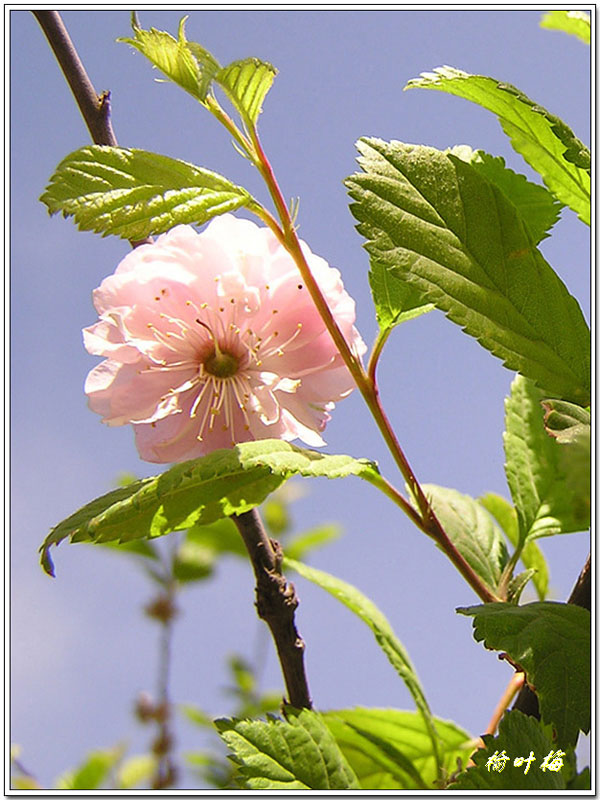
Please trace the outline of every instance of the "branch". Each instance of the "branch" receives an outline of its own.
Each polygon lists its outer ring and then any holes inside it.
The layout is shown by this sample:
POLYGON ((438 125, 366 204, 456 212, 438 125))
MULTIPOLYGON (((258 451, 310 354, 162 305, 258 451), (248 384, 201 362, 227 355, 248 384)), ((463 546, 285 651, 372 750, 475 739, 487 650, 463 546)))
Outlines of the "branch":
MULTIPOLYGON (((32 11, 45 34, 73 94, 94 143, 98 145, 117 147, 118 143, 112 127, 110 115, 110 94, 107 90, 98 96, 91 82, 60 16, 57 11, 32 11)), ((154 241, 148 236, 145 240, 130 241, 133 248, 154 241)))
POLYGON ((110 117, 109 93, 105 92, 99 96, 96 92, 88 76, 58 12, 54 11, 32 11, 44 32, 72 91, 94 143, 100 145, 118 146, 112 127, 110 117))
POLYGON ((232 517, 241 535, 250 557, 256 578, 256 605, 258 616, 266 622, 269 627, 275 643, 286 686, 289 704, 296 708, 312 708, 311 700, 304 665, 304 643, 297 631, 294 619, 298 601, 293 584, 287 583, 281 572, 282 551, 279 543, 269 538, 264 528, 257 509, 232 517))

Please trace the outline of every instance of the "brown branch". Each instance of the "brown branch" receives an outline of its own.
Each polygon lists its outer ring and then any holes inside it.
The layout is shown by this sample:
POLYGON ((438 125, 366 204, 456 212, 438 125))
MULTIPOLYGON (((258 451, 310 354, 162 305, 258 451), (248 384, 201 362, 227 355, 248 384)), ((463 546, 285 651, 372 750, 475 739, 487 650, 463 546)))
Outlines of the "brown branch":
MULTIPOLYGON (((94 143, 100 145, 117 147, 118 143, 112 127, 110 112, 110 92, 106 91, 98 95, 91 82, 60 16, 57 11, 32 11, 44 32, 53 52, 70 87, 94 143)), ((140 240, 129 240, 133 248, 153 241, 151 237, 140 240)))
POLYGON ((96 93, 58 12, 54 11, 32 11, 44 32, 72 91, 94 143, 101 145, 117 146, 117 140, 111 127, 109 93, 105 92, 100 96, 96 93))
POLYGON ((256 578, 256 605, 258 616, 266 622, 269 627, 275 643, 286 686, 289 704, 296 708, 312 708, 311 700, 304 665, 304 643, 297 631, 294 619, 298 601, 293 584, 287 583, 281 572, 282 551, 279 543, 269 538, 257 511, 254 510, 232 517, 241 535, 250 557, 256 578))

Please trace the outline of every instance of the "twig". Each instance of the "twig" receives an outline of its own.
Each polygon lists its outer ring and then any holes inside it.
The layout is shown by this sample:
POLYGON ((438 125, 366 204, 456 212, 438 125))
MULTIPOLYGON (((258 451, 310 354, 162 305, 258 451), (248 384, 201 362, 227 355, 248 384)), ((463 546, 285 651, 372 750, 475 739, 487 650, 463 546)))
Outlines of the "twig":
POLYGON ((112 128, 110 117, 109 93, 105 92, 99 96, 96 92, 87 74, 58 12, 54 11, 32 11, 43 30, 58 61, 76 100, 94 143, 101 145, 117 146, 117 141, 112 128))
MULTIPOLYGON (((118 143, 112 127, 110 112, 110 92, 106 91, 98 95, 91 82, 60 16, 57 11, 32 11, 45 34, 71 90, 88 129, 93 142, 98 145, 117 147, 118 143)), ((129 240, 133 248, 153 241, 151 236, 141 240, 129 240)))
POLYGON ((256 605, 258 616, 266 622, 269 627, 275 643, 286 686, 289 704, 296 708, 312 708, 311 700, 304 665, 304 643, 297 631, 294 619, 298 601, 293 584, 288 584, 281 572, 282 549, 277 542, 269 538, 258 513, 255 509, 232 517, 241 535, 250 557, 256 578, 256 605))

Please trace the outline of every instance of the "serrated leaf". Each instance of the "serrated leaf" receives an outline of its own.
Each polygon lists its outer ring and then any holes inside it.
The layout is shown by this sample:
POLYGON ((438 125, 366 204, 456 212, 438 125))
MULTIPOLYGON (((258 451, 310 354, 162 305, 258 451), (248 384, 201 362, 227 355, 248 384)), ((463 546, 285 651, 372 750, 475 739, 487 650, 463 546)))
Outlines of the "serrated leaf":
POLYGON ((179 224, 190 223, 201 224, 216 216, 250 205, 255 202, 247 191, 218 174, 186 162, 142 150, 92 145, 71 153, 59 164, 40 200, 48 207, 50 214, 61 212, 65 217, 72 216, 80 229, 115 235, 132 240, 140 240, 149 235, 161 233, 179 224))
POLYGON ((287 720, 271 719, 266 722, 255 720, 217 720, 215 724, 220 735, 233 752, 245 788, 256 790, 273 789, 282 790, 357 790, 361 788, 356 777, 346 761, 332 736, 318 714, 312 711, 303 710, 296 714, 290 714, 287 720))
POLYGON ((589 467, 589 459, 581 465, 577 450, 573 450, 574 462, 571 457, 571 448, 560 444, 545 432, 542 403, 543 395, 532 383, 517 375, 511 386, 511 393, 505 403, 505 420, 504 447, 506 460, 505 467, 507 479, 518 517, 520 541, 551 535, 586 530, 590 523, 590 488, 589 477, 581 468, 589 467))
POLYGON ((469 163, 488 180, 496 185, 517 209, 535 245, 548 236, 550 230, 558 220, 563 206, 546 188, 530 181, 523 175, 515 172, 506 166, 504 158, 492 156, 481 150, 474 151, 464 145, 450 149, 450 153, 469 163))
POLYGON ((546 394, 586 405, 590 398, 590 333, 578 304, 536 248, 514 205, 506 199, 503 193, 472 166, 453 155, 427 147, 364 138, 358 142, 364 173, 355 175, 346 182, 354 202, 351 207, 371 257, 408 282, 496 356, 511 370, 518 370, 546 389, 546 394))
POLYGON ((423 484, 423 490, 429 499, 437 517, 453 544, 481 579, 493 590, 497 587, 508 558, 507 552, 503 536, 488 514, 476 500, 455 490, 430 484, 423 484))
POLYGON ((220 68, 219 64, 210 53, 199 45, 187 42, 185 35, 185 16, 179 23, 178 39, 173 38, 168 32, 155 29, 145 30, 135 24, 133 28, 135 38, 121 38, 116 40, 130 45, 139 51, 172 81, 180 86, 204 104, 211 81, 220 68))
POLYGON ((410 284, 405 282, 397 275, 392 272, 383 264, 372 259, 369 274, 369 282, 375 306, 377 322, 382 333, 404 322, 417 317, 433 309, 434 305, 424 301, 420 293, 410 284))
POLYGON ((295 571, 303 577, 318 585, 342 603, 362 620, 372 631, 378 644, 409 690, 422 717, 430 739, 437 763, 439 761, 439 741, 432 714, 416 672, 404 647, 395 634, 389 622, 385 616, 373 602, 353 586, 330 574, 284 556, 283 563, 286 568, 295 571))
POLYGON ((590 223, 590 152, 585 146, 561 120, 531 100, 514 86, 487 76, 473 75, 448 66, 435 69, 433 73, 423 73, 420 78, 410 80, 404 89, 421 88, 445 91, 476 103, 496 114, 514 149, 522 155, 529 165, 539 173, 545 183, 558 200, 573 209, 585 223, 590 223))
POLYGON ((552 30, 558 30, 575 36, 587 44, 590 44, 591 28, 591 23, 590 16, 584 12, 579 10, 553 10, 545 13, 540 23, 540 27, 552 30))
MULTIPOLYGON (((516 510, 503 498, 492 493, 488 493, 477 499, 494 518, 506 535, 509 542, 516 548, 519 544, 519 528, 516 510)), ((521 561, 526 568, 534 570, 532 580, 540 600, 544 600, 548 591, 549 577, 549 570, 545 557, 535 541, 530 541, 523 547, 520 557, 521 561)))
POLYGON ((48 573, 54 574, 48 548, 68 538, 73 542, 129 541, 140 538, 152 538, 177 530, 186 529, 247 511, 259 505, 266 497, 291 476, 339 478, 354 475, 376 484, 381 480, 376 467, 372 462, 343 455, 330 455, 300 448, 283 441, 274 439, 242 443, 231 449, 217 450, 204 457, 175 465, 159 476, 141 480, 115 490, 88 504, 52 529, 41 547, 42 564, 48 573))
POLYGON ((544 601, 517 606, 505 603, 496 603, 457 609, 458 613, 474 617, 474 639, 483 642, 488 649, 506 651, 512 660, 524 669, 528 684, 534 687, 539 700, 542 722, 553 725, 557 734, 556 743, 564 748, 575 744, 579 730, 588 732, 590 728, 591 673, 590 612, 572 604, 544 601))
POLYGON ((256 125, 264 99, 272 84, 277 72, 273 66, 256 58, 249 58, 236 61, 221 69, 216 76, 216 80, 223 89, 244 120, 252 125, 256 125))
MULTIPOLYGON (((356 708, 323 712, 322 717, 358 778, 362 789, 369 791, 422 788, 422 784, 429 789, 436 788, 437 772, 430 736, 421 716, 417 713, 392 709, 356 708), (403 770, 395 757, 397 753, 401 753, 404 761, 408 761, 419 776, 418 780, 411 778, 408 770, 403 770)), ((465 764, 473 748, 473 741, 467 733, 451 722, 435 718, 434 722, 440 738, 440 753, 442 766, 449 774, 456 770, 458 758, 465 764)))
POLYGON ((538 720, 517 710, 512 710, 505 713, 500 723, 498 736, 494 737, 488 734, 482 735, 486 748, 479 749, 472 757, 475 764, 459 775, 454 783, 447 788, 458 791, 471 790, 502 792, 520 790, 528 792, 553 792, 565 789, 564 772, 540 768, 547 755, 560 749, 548 738, 538 720), (532 752, 535 760, 526 764, 532 752))

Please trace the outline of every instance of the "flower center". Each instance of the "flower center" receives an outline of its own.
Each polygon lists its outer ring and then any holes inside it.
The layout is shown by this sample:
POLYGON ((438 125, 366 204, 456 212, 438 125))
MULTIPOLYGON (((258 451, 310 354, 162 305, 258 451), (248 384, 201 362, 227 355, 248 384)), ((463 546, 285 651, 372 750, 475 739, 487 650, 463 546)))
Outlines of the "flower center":
POLYGON ((204 368, 206 372, 218 378, 225 379, 231 377, 237 373, 239 365, 239 359, 230 353, 224 352, 217 348, 214 349, 212 353, 204 362, 204 368))

